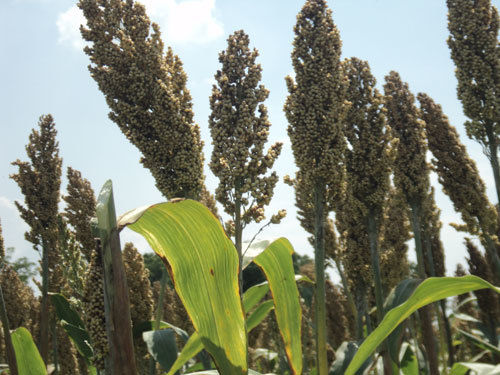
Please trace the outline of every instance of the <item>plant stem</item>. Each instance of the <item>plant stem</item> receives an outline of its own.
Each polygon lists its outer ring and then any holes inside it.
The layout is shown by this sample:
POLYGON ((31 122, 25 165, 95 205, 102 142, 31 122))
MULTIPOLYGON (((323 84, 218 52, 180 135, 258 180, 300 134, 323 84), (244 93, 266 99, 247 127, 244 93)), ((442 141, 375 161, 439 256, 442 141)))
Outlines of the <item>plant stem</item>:
POLYGON ((326 187, 323 179, 319 178, 316 182, 314 186, 315 238, 315 271, 316 277, 315 292, 316 304, 315 302, 316 336, 317 362, 318 375, 327 375, 326 327, 325 267, 325 254, 324 227, 325 191, 326 187))
POLYGON ((4 300, 2 287, 0 285, 0 317, 3 327, 5 344, 7 361, 9 369, 11 375, 18 375, 17 363, 16 356, 12 342, 10 331, 9 323, 4 300))
MULTIPOLYGON (((380 324, 384 316, 384 310, 383 303, 384 299, 381 278, 378 250, 378 232, 376 222, 375 213, 370 210, 368 217, 368 232, 370 248, 371 262, 375 287, 375 292, 378 323, 380 324)), ((392 375, 392 369, 387 340, 385 340, 383 346, 383 352, 384 373, 388 375, 392 375)))
MULTIPOLYGON (((428 306, 425 306, 418 310, 421 320, 424 344, 429 362, 429 367, 430 375, 439 375, 437 354, 433 331, 430 311, 428 306)), ((421 203, 410 203, 411 211, 411 224, 413 229, 419 276, 423 281, 426 277, 422 245, 421 230, 420 219, 421 203)))
POLYGON ((59 375, 58 352, 57 335, 57 331, 56 320, 52 318, 51 323, 52 336, 53 348, 53 358, 54 370, 53 375, 59 375))
POLYGON ((49 343, 49 316, 50 316, 48 299, 49 281, 49 270, 48 249, 46 244, 44 240, 42 240, 42 292, 41 307, 40 330, 40 340, 39 345, 40 353, 44 363, 48 363, 49 343))
MULTIPOLYGON (((441 313, 443 320, 444 328, 448 351, 448 365, 451 367, 455 361, 454 358, 454 349, 452 341, 451 331, 450 324, 448 318, 446 314, 446 299, 440 300, 439 305, 441 309, 441 313)), ((425 239, 427 259, 431 276, 434 277, 436 276, 434 265, 433 249, 432 249, 430 237, 428 233, 425 233, 425 239)), ((438 318, 439 323, 439 312, 437 307, 436 310, 436 315, 438 318)), ((444 330, 440 323, 440 331, 444 330)))
POLYGON ((346 276, 342 268, 342 266, 340 262, 336 256, 334 260, 337 269, 341 278, 342 285, 347 298, 348 302, 349 305, 354 318, 354 321, 357 322, 357 316, 358 314, 352 293, 350 291, 346 276))
POLYGON ((235 234, 235 245, 238 255, 239 260, 238 275, 240 295, 242 292, 243 281, 242 278, 242 257, 243 259, 242 250, 242 234, 241 211, 241 199, 239 190, 241 183, 240 178, 237 178, 235 182, 235 210, 234 214, 235 234))
MULTIPOLYGON (((160 282, 160 289, 157 304, 157 308, 155 314, 155 319, 153 327, 153 330, 158 330, 160 326, 161 319, 162 319, 164 304, 164 300, 165 290, 167 282, 167 272, 164 267, 162 270, 162 276, 160 282)), ((156 375, 156 362, 152 356, 149 362, 150 369, 149 371, 150 375, 156 375)))
POLYGON ((497 201, 500 205, 500 172, 498 156, 497 152, 498 148, 497 139, 493 132, 493 128, 491 124, 487 124, 485 127, 488 140, 489 154, 489 158, 493 173, 494 177, 497 196, 497 201))

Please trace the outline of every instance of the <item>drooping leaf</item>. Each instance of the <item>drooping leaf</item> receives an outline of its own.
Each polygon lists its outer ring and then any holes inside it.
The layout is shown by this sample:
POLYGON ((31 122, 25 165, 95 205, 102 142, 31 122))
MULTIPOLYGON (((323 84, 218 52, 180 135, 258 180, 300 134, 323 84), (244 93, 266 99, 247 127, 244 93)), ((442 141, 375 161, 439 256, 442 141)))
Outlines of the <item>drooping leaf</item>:
POLYGON ((151 355, 160 365, 164 371, 169 371, 172 366, 175 362, 177 358, 176 332, 170 328, 151 331, 147 331, 142 334, 143 339, 147 346, 148 351, 151 355))
MULTIPOLYGON (((140 338, 144 332, 150 331, 154 331, 154 321, 144 321, 134 325, 133 330, 133 335, 134 339, 140 338)), ((188 342, 189 336, 186 331, 169 323, 160 320, 160 324, 158 329, 167 329, 169 328, 175 331, 175 333, 181 337, 184 342, 188 342)))
POLYGON ((291 369, 294 374, 302 374, 302 368, 301 321, 302 315, 302 311, 299 300, 299 294, 295 278, 293 266, 292 255, 294 251, 292 246, 288 240, 284 238, 280 238, 269 245, 266 250, 256 257, 254 261, 264 272, 268 281, 273 298, 275 310, 275 314, 279 329, 285 345, 285 349, 291 369))
POLYGON ((457 362, 453 365, 451 370, 450 375, 465 375, 469 373, 469 371, 473 371, 473 375, 500 375, 500 365, 494 365, 482 363, 457 362))
POLYGON ((72 308, 68 300, 62 295, 58 293, 49 293, 52 303, 55 308, 57 316, 61 320, 63 320, 72 325, 80 328, 85 329, 84 323, 77 312, 72 308))
POLYGON ((484 280, 476 276, 469 275, 461 277, 451 277, 429 278, 422 282, 415 290, 411 297, 403 304, 389 311, 379 325, 366 339, 360 347, 346 371, 346 375, 352 375, 394 329, 415 311, 424 306, 433 302, 456 295, 466 293, 472 291, 486 288, 490 288, 500 294, 500 288, 496 287, 484 280))
POLYGON ((62 326, 74 344, 79 353, 89 362, 93 355, 93 349, 91 345, 91 340, 82 320, 77 312, 71 306, 68 300, 62 295, 58 293, 49 293, 52 303, 55 308, 56 314, 61 323, 62 326))
POLYGON ((89 362, 92 357, 94 356, 93 349, 90 343, 90 339, 87 331, 86 330, 68 323, 64 321, 61 321, 61 325, 68 335, 68 336, 74 344, 79 353, 89 362))
POLYGON ((119 218, 119 227, 126 225, 146 238, 153 250, 169 265, 176 290, 190 317, 204 347, 212 356, 218 369, 223 373, 239 374, 247 371, 247 348, 244 315, 239 294, 238 277, 238 256, 233 244, 227 237, 220 223, 203 204, 190 200, 165 203, 152 206, 145 210, 141 209, 140 214, 129 213, 126 220, 119 218))
MULTIPOLYGON (((255 242, 254 242, 247 248, 246 249, 243 254, 242 265, 242 269, 244 269, 252 262, 254 258, 261 254, 269 245, 272 241, 268 240, 263 240, 255 242)), ((244 248, 249 245, 247 243, 242 243, 244 248)))
POLYGON ((185 365, 190 359, 194 357, 203 350, 203 344, 197 332, 194 332, 189 338, 182 350, 178 355, 176 361, 172 365, 167 375, 173 375, 185 365))
POLYGON ((23 327, 19 327, 11 333, 12 343, 13 343, 19 375, 46 375, 47 373, 44 363, 33 340, 31 335, 27 329, 23 327))

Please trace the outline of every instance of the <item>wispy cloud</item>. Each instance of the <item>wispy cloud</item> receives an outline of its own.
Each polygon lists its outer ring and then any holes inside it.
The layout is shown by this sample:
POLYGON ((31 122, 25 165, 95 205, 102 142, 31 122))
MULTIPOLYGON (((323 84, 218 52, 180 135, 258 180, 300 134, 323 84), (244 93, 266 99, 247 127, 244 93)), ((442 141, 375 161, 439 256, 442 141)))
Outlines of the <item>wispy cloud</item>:
MULTIPOLYGON (((223 24, 215 17, 215 0, 143 0, 142 3, 146 6, 146 10, 150 18, 160 26, 164 40, 169 44, 204 44, 215 40, 223 35, 223 24)), ((85 19, 82 13, 76 6, 72 6, 66 12, 60 13, 56 22, 59 33, 59 42, 74 47, 80 51, 85 44, 80 35, 79 26, 85 23, 85 19)))
POLYGON ((8 209, 15 210, 16 210, 16 207, 12 201, 11 201, 7 198, 3 196, 0 196, 0 206, 8 209))
POLYGON ((62 44, 67 44, 78 50, 82 50, 85 45, 84 41, 81 37, 79 29, 81 24, 86 24, 83 14, 79 8, 75 5, 74 5, 66 11, 62 13, 60 13, 56 22, 59 34, 58 42, 62 44))

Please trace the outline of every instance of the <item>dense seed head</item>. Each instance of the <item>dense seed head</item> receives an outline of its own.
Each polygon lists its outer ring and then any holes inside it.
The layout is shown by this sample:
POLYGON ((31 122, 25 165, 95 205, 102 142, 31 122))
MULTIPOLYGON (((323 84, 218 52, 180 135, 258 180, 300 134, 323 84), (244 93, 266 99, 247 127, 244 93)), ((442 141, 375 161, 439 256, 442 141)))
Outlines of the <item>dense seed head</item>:
POLYGON ((234 217, 235 213, 235 201, 239 200, 244 208, 241 222, 246 224, 252 221, 261 222, 264 218, 264 207, 270 203, 278 178, 276 172, 266 175, 281 152, 282 144, 278 142, 265 151, 264 147, 269 135, 270 124, 267 113, 267 109, 263 103, 270 93, 260 82, 262 67, 256 63, 258 52, 249 48, 249 36, 240 30, 229 36, 227 49, 219 53, 219 61, 222 66, 215 75, 216 84, 213 86, 210 101, 211 112, 209 122, 213 148, 210 164, 211 171, 219 178, 219 184, 216 190, 216 199, 223 205, 225 212, 234 217))
POLYGON ((347 107, 344 99, 347 83, 340 64, 341 44, 339 33, 333 22, 331 11, 324 0, 308 0, 297 16, 297 21, 294 28, 295 38, 293 43, 292 60, 295 77, 285 77, 289 93, 284 108, 289 125, 288 131, 296 164, 305 179, 312 181, 322 180, 331 191, 334 200, 341 194, 340 189, 344 173, 343 155, 346 146, 342 126, 343 118, 347 107))
POLYGON ((391 187, 387 196, 381 221, 380 240, 380 257, 381 277, 384 289, 389 291, 405 278, 409 275, 409 267, 407 255, 408 249, 407 243, 411 238, 408 207, 402 194, 395 188, 391 187))
POLYGON ((0 221, 0 262, 4 260, 5 256, 5 251, 4 240, 2 232, 1 219, 0 221))
POLYGON ((29 137, 29 142, 25 149, 30 162, 24 162, 17 160, 11 164, 18 168, 18 172, 10 176, 18 185, 25 198, 25 206, 16 201, 15 203, 24 221, 29 225, 30 229, 25 235, 26 239, 33 244, 34 249, 44 248, 48 251, 49 269, 49 291, 57 292, 61 283, 61 273, 57 248, 58 233, 57 228, 57 221, 62 159, 59 156, 59 150, 56 138, 57 133, 53 118, 50 114, 40 117, 38 125, 40 130, 33 129, 29 137))
POLYGON ((445 268, 444 248, 440 238, 440 232, 442 225, 440 219, 440 211, 437 207, 434 198, 434 188, 432 187, 427 197, 422 206, 422 226, 424 234, 424 242, 428 240, 430 245, 431 253, 431 258, 433 262, 434 275, 431 275, 431 268, 428 261, 427 246, 423 245, 424 257, 424 262, 427 275, 441 277, 445 276, 446 271, 445 268))
POLYGON ((83 301, 84 315, 84 323, 92 341, 92 346, 94 350, 94 357, 91 359, 95 367, 100 370, 104 370, 104 360, 108 353, 108 343, 106 327, 105 312, 104 306, 103 269, 101 256, 97 251, 93 251, 92 253, 88 271, 85 280, 83 301))
POLYGON ((80 246, 81 251, 84 255, 87 261, 90 261, 90 257, 95 245, 94 237, 91 232, 90 220, 95 216, 96 201, 94 192, 89 181, 81 176, 81 172, 68 167, 67 172, 68 183, 67 190, 67 195, 62 196, 66 203, 64 215, 70 225, 73 227, 75 236, 80 246))
POLYGON ((419 94, 418 99, 420 103, 422 118, 425 122, 429 148, 434 157, 432 161, 434 168, 438 175, 438 179, 442 186, 444 191, 450 198, 456 210, 460 213, 469 233, 476 234, 481 230, 485 231, 491 235, 495 233, 497 222, 497 217, 495 209, 487 198, 485 185, 480 176, 475 162, 468 155, 464 145, 460 141, 457 131, 449 122, 447 117, 443 114, 441 106, 437 104, 426 94, 419 94))
POLYGON ((490 0, 447 0, 448 11, 448 27, 450 34, 448 45, 451 51, 451 56, 456 66, 455 73, 458 81, 457 94, 463 105, 465 115, 471 119, 465 123, 468 137, 475 139, 485 146, 489 143, 487 132, 487 128, 491 128, 494 135, 500 134, 500 66, 499 62, 500 48, 498 41, 499 19, 497 9, 492 5, 490 0))
POLYGON ((204 182, 202 147, 199 128, 194 122, 191 97, 186 85, 187 78, 179 58, 168 48, 165 54, 158 25, 151 23, 145 11, 144 6, 132 0, 81 0, 78 4, 88 23, 80 28, 83 38, 91 44, 84 49, 91 61, 89 68, 92 76, 103 93, 111 110, 109 116, 119 127, 124 134, 142 153, 141 163, 150 170, 156 181, 156 185, 163 195, 169 199, 177 197, 198 199, 204 182))
POLYGON ((425 140, 424 122, 419 119, 420 114, 414 103, 414 97, 409 89, 408 84, 404 83, 397 72, 391 71, 389 75, 385 77, 386 82, 384 86, 385 96, 385 105, 387 112, 387 121, 393 132, 394 137, 398 140, 394 163, 394 180, 396 187, 402 191, 408 204, 412 205, 423 201, 428 193, 430 183, 429 180, 429 170, 426 160, 426 154, 427 148, 425 140))

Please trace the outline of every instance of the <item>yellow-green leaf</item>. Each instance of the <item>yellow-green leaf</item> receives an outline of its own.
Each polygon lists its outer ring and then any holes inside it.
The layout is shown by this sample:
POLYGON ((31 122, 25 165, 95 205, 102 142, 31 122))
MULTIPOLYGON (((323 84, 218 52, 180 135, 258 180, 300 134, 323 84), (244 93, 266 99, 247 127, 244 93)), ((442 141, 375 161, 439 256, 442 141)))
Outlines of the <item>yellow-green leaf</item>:
POLYGON ((11 335, 14 350, 16 355, 16 359, 19 375, 46 375, 47 373, 44 363, 33 340, 31 335, 27 329, 23 327, 20 327, 13 331, 11 335))
POLYGON ((291 368, 294 374, 302 374, 301 324, 302 312, 299 300, 299 294, 295 279, 292 259, 292 255, 294 251, 292 246, 286 238, 280 238, 269 245, 267 249, 255 258, 254 261, 264 272, 268 281, 274 302, 276 319, 285 345, 285 349, 289 362, 291 368))
POLYGON ((234 374, 243 374, 247 372, 247 348, 244 315, 239 294, 238 277, 238 257, 234 246, 225 234, 221 224, 203 204, 190 200, 153 205, 146 210, 141 209, 140 213, 125 216, 129 222, 124 222, 123 216, 119 221, 119 227, 125 225, 144 236, 155 252, 169 265, 175 288, 189 315, 204 347, 212 356, 217 367, 221 373, 234 374))
POLYGON ((480 289, 490 288, 500 294, 500 288, 496 287, 484 280, 475 276, 469 275, 461 277, 453 277, 429 278, 422 282, 405 302, 389 311, 379 325, 366 339, 362 344, 353 359, 346 371, 346 375, 352 375, 394 329, 414 312, 423 306, 442 299, 480 289))

